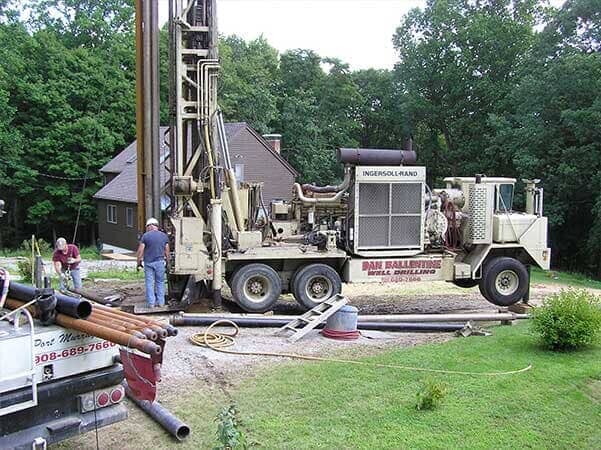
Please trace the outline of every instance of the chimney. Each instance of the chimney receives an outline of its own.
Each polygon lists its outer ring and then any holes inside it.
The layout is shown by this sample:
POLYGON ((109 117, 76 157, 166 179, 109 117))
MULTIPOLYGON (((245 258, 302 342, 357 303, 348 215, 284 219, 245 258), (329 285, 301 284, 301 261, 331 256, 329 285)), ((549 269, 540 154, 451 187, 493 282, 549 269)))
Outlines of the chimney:
POLYGON ((281 150, 281 145, 282 135, 280 134, 265 134, 267 135, 263 135, 263 137, 269 145, 275 152, 279 154, 281 150))

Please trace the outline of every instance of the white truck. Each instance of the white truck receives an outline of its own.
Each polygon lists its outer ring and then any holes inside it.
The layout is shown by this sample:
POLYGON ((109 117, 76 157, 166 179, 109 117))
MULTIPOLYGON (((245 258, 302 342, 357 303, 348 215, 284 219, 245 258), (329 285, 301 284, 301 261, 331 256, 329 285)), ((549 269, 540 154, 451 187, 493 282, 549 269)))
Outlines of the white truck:
MULTIPOLYGON (((121 382, 125 376, 122 365, 117 362, 118 348, 114 343, 55 325, 44 326, 25 309, 15 313, 1 307, 0 301, 0 449, 44 449, 49 444, 126 419, 127 411, 122 402, 125 394, 121 382)), ((0 277, 0 294, 9 281, 7 273, 3 271, 0 277)))

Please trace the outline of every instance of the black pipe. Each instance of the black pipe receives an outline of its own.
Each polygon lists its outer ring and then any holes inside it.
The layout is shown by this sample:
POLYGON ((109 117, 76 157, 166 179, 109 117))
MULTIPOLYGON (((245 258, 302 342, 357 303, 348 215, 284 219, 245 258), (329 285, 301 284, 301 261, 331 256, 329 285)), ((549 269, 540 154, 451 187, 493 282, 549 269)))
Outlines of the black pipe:
MULTIPOLYGON (((208 326, 219 320, 228 320, 241 327, 258 328, 276 328, 281 327, 291 322, 291 320, 283 319, 261 318, 230 318, 226 316, 206 318, 186 317, 178 315, 170 316, 170 324, 180 326, 208 326)), ((364 330, 398 331, 447 332, 451 332, 460 330, 464 328, 464 324, 458 323, 408 323, 400 322, 396 323, 388 322, 359 322, 358 328, 364 330)), ((317 325, 317 328, 323 328, 325 323, 317 325)))
POLYGON ((190 435, 190 427, 158 403, 145 400, 140 400, 136 399, 125 380, 121 383, 124 386, 127 397, 131 400, 141 409, 151 417, 172 435, 180 441, 182 441, 190 435))
MULTIPOLYGON (((89 301, 67 296, 57 292, 53 292, 57 301, 56 310, 60 313, 79 319, 85 319, 92 313, 92 305, 89 301)), ((18 283, 11 282, 9 288, 8 296, 13 299, 28 302, 39 296, 39 292, 36 288, 18 283)))
POLYGON ((410 165, 415 163, 417 158, 415 151, 409 150, 368 149, 352 148, 340 148, 337 152, 337 157, 339 162, 345 164, 368 166, 376 166, 378 165, 387 166, 410 165))

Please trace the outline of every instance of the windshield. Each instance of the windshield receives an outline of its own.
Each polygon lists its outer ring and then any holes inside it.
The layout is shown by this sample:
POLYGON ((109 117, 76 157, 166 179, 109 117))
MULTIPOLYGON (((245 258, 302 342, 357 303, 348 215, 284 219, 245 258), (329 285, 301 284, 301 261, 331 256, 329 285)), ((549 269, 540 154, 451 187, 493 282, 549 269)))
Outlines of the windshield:
POLYGON ((497 209, 500 211, 511 211, 513 206, 513 202, 514 186, 511 184, 501 184, 498 191, 499 195, 497 209))

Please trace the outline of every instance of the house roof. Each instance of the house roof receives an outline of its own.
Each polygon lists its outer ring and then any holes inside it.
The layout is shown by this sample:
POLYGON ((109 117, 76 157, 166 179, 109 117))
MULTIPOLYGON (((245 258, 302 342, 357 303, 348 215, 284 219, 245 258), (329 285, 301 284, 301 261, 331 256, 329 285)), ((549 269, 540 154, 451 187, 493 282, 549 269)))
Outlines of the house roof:
MULTIPOLYGON (((137 141, 134 141, 114 158, 101 168, 99 172, 110 174, 119 174, 98 191, 93 198, 131 203, 137 203, 137 141)), ((225 123, 226 136, 229 142, 236 137, 242 130, 248 129, 253 136, 264 146, 266 150, 274 155, 282 164, 288 170, 296 177, 298 173, 280 154, 273 150, 263 138, 245 122, 225 123)), ((168 131, 168 127, 160 127, 161 145, 161 152, 164 156, 167 152, 167 147, 164 143, 164 136, 168 131)), ((161 186, 165 186, 167 179, 167 170, 161 170, 161 186)), ((163 162, 162 167, 166 165, 163 162)))
MULTIPOLYGON (((100 172, 105 173, 121 173, 128 165, 136 162, 137 158, 137 140, 134 141, 100 169, 100 172)), ((228 139, 232 139, 243 129, 248 125, 243 122, 238 123, 226 123, 225 125, 226 135, 228 139)), ((165 127, 160 127, 161 147, 162 153, 166 151, 167 147, 165 143, 169 127, 163 126, 165 127)))
POLYGON ((137 167, 135 163, 133 164, 129 164, 112 180, 98 191, 94 196, 94 198, 131 203, 137 203, 137 167))

